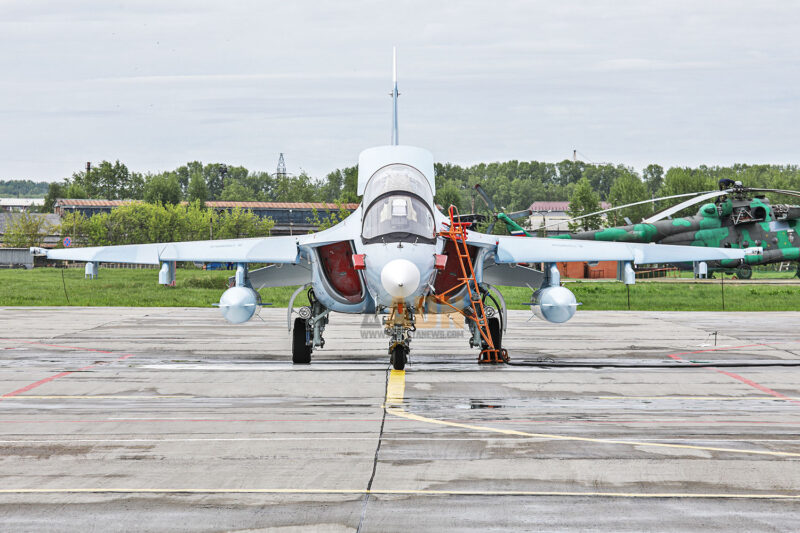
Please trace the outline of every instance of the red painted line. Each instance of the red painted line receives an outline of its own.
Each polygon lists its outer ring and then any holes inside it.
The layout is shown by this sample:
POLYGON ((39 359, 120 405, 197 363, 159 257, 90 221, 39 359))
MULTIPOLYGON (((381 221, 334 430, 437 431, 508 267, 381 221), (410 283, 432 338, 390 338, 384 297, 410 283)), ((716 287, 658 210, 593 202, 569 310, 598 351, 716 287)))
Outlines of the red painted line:
MULTIPOLYGON (((712 370, 736 380, 772 396, 800 406, 800 402, 740 375, 713 367, 706 367, 712 370)), ((800 342, 797 340, 792 341, 787 341, 763 343, 726 347, 715 348, 670 354, 667 356, 677 361, 687 362, 690 366, 697 364, 687 361, 680 356, 707 352, 722 351, 771 345, 782 344, 789 342, 800 342)))
POLYGON ((711 367, 717 372, 737 380, 761 391, 794 404, 800 405, 800 401, 795 400, 773 390, 737 374, 711 367))
MULTIPOLYGON (((101 361, 82 367, 77 370, 61 372, 48 377, 6 394, 0 395, 0 402, 4 398, 12 397, 31 390, 59 378, 67 376, 73 373, 85 371, 100 365, 108 364, 115 361, 125 360, 135 354, 126 354, 112 361, 101 361)), ((2 340, 49 347, 91 352, 95 353, 114 354, 112 351, 81 347, 59 345, 19 339, 5 338, 0 338, 2 340)))
POLYGON ((73 373, 71 370, 66 372, 62 372, 49 377, 43 379, 12 392, 4 394, 0 397, 0 399, 15 396, 33 389, 39 386, 59 378, 73 373))

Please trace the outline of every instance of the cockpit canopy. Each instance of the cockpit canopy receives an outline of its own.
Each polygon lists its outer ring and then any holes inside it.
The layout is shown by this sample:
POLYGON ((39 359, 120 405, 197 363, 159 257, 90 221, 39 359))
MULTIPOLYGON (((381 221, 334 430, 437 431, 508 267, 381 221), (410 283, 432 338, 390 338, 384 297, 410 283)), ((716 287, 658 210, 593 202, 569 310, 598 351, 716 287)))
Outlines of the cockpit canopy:
POLYGON ((375 199, 384 194, 405 191, 418 196, 429 205, 433 203, 433 197, 429 183, 422 173, 410 166, 401 164, 393 164, 384 167, 375 172, 366 185, 363 197, 364 205, 369 206, 375 199))
POLYGON ((363 203, 366 207, 363 221, 362 236, 365 242, 383 242, 412 241, 433 242, 435 227, 431 208, 433 197, 428 181, 421 173, 412 167, 400 164, 393 164, 379 169, 370 179, 365 189, 363 203))

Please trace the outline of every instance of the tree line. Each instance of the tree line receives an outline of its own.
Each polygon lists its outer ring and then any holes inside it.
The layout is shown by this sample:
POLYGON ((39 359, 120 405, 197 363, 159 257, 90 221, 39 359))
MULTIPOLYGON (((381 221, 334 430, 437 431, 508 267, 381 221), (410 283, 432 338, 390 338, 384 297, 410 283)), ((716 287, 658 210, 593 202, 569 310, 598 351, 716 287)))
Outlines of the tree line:
POLYGON ((190 162, 173 170, 154 174, 131 172, 124 163, 103 161, 92 169, 76 172, 64 180, 50 184, 45 199, 44 211, 51 211, 56 198, 123 199, 143 200, 148 203, 176 204, 183 201, 204 203, 212 200, 235 201, 310 202, 338 202, 343 203, 356 201, 356 185, 357 175, 355 167, 333 171, 323 179, 315 179, 304 173, 297 176, 287 175, 277 175, 259 171, 250 171, 244 167, 217 163, 204 164, 197 161, 190 162))
POLYGON ((0 180, 0 197, 11 198, 41 198, 47 193, 49 185, 47 182, 35 182, 31 180, 0 180))
MULTIPOLYGON (((745 186, 800 190, 800 168, 796 165, 753 165, 673 167, 666 170, 658 164, 650 164, 640 173, 628 166, 567 160, 556 163, 517 160, 464 166, 447 163, 435 163, 437 185, 436 200, 441 206, 456 205, 462 213, 487 211, 473 189, 479 182, 500 210, 515 211, 525 209, 536 200, 559 200, 571 202, 571 213, 576 216, 599 210, 601 201, 620 205, 662 196, 716 189, 719 178, 727 178, 742 182, 745 186)), ((51 212, 55 198, 135 199, 155 204, 173 205, 182 201, 203 203, 210 200, 296 202, 356 202, 357 166, 337 169, 318 179, 303 173, 299 175, 277 175, 221 163, 189 162, 173 170, 153 174, 132 172, 121 162, 103 161, 89 171, 82 170, 59 182, 49 184, 44 211, 51 212)), ((630 208, 609 215, 608 224, 619 225, 626 217, 635 222, 667 205, 654 203, 630 208)), ((583 220, 580 227, 590 230, 602 224, 598 216, 583 220)), ((792 202, 792 198, 769 195, 773 202, 792 202)))
POLYGON ((197 202, 187 205, 153 204, 138 202, 117 207, 109 213, 101 213, 88 217, 76 211, 64 214, 59 225, 50 226, 43 216, 32 213, 18 213, 11 219, 4 236, 4 244, 9 247, 19 247, 40 246, 48 235, 58 235, 62 238, 69 237, 76 246, 97 246, 202 240, 225 239, 268 236, 275 222, 269 217, 260 217, 248 210, 237 208, 219 213, 203 207, 197 202))

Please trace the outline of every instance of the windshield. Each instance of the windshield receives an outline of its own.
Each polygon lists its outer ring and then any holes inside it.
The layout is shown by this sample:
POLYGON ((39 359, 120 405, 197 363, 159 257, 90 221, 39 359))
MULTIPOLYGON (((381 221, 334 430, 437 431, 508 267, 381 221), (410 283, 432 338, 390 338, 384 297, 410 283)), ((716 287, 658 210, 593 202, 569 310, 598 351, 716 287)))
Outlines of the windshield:
POLYGON ((418 196, 429 204, 433 204, 433 196, 430 184, 423 174, 416 169, 407 165, 399 164, 392 164, 380 169, 373 174, 366 186, 363 198, 364 205, 370 205, 374 200, 382 195, 393 192, 407 192, 418 196))
POLYGON ((375 240, 394 241, 414 240, 418 238, 429 240, 434 239, 434 225, 433 216, 428 206, 416 197, 402 194, 395 194, 382 197, 370 205, 364 217, 362 235, 365 241, 375 240))

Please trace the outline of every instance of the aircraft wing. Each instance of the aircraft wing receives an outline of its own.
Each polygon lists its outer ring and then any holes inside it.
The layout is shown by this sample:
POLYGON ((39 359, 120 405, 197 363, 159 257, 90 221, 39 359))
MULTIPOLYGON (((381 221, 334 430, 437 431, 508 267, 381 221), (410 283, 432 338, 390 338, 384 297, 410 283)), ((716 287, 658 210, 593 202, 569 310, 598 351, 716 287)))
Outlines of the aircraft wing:
POLYGON ((255 262, 296 263, 299 255, 298 244, 298 237, 268 237, 258 238, 145 244, 57 249, 44 251, 47 259, 55 259, 94 262, 103 262, 145 264, 157 265, 162 262, 171 261, 238 262, 250 263, 255 262))
POLYGON ((251 263, 299 263, 301 247, 314 247, 353 238, 352 224, 347 220, 327 230, 312 234, 255 238, 197 241, 74 248, 56 249, 31 248, 31 252, 51 259, 96 262, 143 264, 157 265, 162 262, 177 261, 251 263))
POLYGON ((630 261, 637 264, 703 261, 727 259, 742 259, 745 255, 745 250, 738 249, 614 242, 587 241, 552 239, 532 237, 528 238, 508 236, 498 236, 482 234, 469 231, 467 243, 484 247, 495 247, 496 263, 558 262, 581 261, 630 261))

